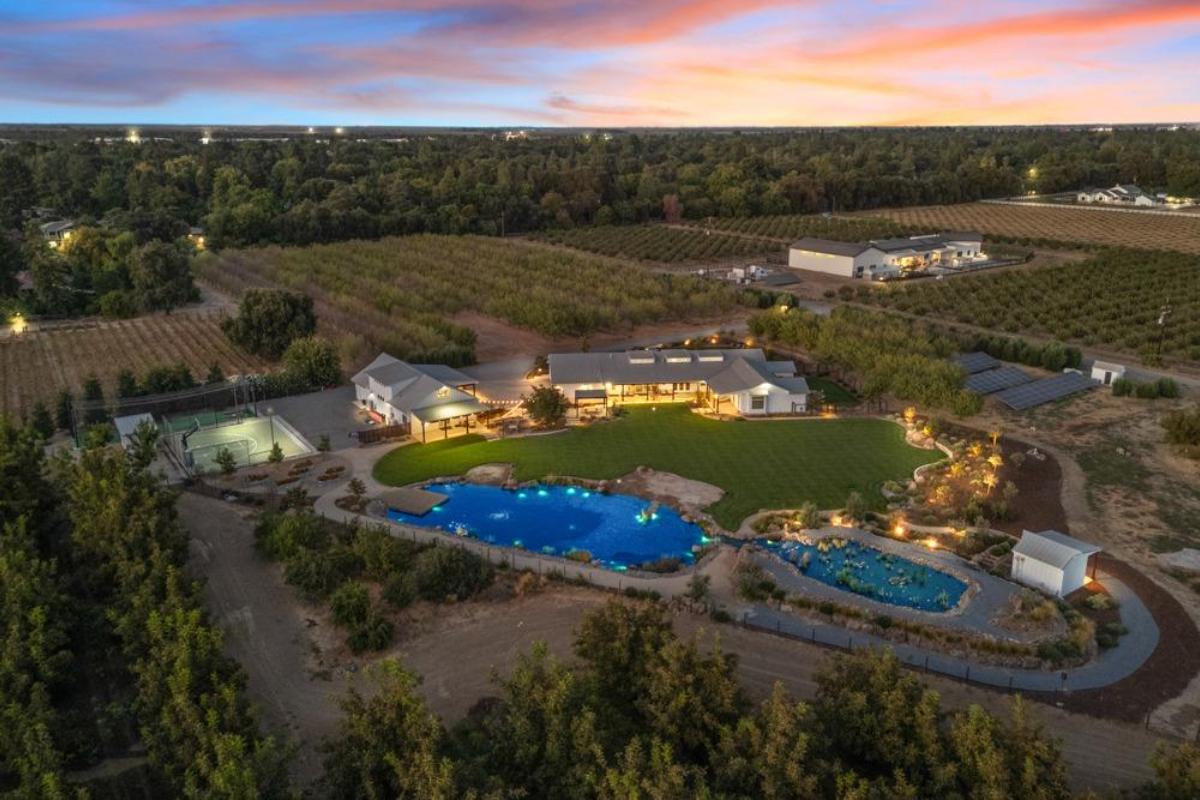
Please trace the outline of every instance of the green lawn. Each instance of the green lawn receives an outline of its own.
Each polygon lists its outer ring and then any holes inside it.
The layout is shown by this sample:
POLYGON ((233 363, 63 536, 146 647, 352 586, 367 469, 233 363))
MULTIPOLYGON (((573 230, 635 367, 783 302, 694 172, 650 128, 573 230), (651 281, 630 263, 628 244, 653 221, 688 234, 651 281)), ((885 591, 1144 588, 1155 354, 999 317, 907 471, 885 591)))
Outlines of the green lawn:
POLYGON ((879 488, 886 480, 906 480, 917 466, 939 459, 941 453, 908 447, 900 427, 882 420, 861 419, 743 422, 719 422, 690 413, 684 405, 630 408, 625 418, 553 435, 490 441, 471 435, 425 445, 402 446, 384 456, 375 467, 375 477, 384 484, 403 485, 435 477, 457 475, 484 463, 514 463, 516 479, 524 481, 555 474, 609 480, 643 465, 721 486, 727 495, 708 510, 722 526, 734 530, 745 517, 761 509, 796 507, 808 499, 822 508, 840 508, 851 491, 858 491, 879 508, 884 503, 879 488))

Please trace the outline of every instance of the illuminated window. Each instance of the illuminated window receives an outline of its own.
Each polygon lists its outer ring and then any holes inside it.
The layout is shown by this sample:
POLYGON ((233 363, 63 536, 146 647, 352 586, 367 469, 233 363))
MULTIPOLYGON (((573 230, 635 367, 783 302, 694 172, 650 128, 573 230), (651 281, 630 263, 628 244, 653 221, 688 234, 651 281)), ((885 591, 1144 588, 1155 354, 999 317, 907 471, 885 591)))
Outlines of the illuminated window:
POLYGON ((436 396, 440 399, 444 399, 449 397, 450 391, 449 387, 442 387, 437 390, 436 396))

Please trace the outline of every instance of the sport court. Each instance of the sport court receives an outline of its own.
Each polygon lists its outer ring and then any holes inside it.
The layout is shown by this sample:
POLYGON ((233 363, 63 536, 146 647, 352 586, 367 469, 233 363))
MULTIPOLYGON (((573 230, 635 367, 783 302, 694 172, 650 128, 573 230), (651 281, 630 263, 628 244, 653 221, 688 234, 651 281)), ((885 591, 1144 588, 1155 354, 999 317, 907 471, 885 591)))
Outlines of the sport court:
POLYGON ((183 462, 198 474, 218 471, 217 456, 223 448, 232 453, 238 466, 247 466, 267 462, 274 444, 278 444, 285 458, 313 452, 314 448, 280 416, 256 417, 252 416, 202 420, 197 417, 182 416, 167 422, 169 430, 176 431, 176 445, 183 458, 183 462))

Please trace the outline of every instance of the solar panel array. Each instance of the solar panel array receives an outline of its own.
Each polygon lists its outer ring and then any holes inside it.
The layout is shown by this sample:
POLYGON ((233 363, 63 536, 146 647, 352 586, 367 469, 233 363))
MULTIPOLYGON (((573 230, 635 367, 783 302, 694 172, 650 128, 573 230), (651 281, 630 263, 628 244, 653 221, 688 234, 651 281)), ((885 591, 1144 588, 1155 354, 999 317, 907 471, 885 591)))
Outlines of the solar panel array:
POLYGON ((968 376, 965 382, 965 389, 980 394, 990 394, 1031 382, 1035 379, 1024 371, 1014 366, 1005 366, 1000 368, 983 371, 968 376))
POLYGON ((974 352, 956 355, 954 358, 955 363, 964 368, 969 374, 973 374, 999 367, 1002 363, 998 360, 985 352, 974 352))
POLYGON ((1065 373, 1052 377, 1030 382, 1001 391, 995 396, 1012 410, 1021 411, 1100 386, 1099 382, 1077 373, 1065 373))

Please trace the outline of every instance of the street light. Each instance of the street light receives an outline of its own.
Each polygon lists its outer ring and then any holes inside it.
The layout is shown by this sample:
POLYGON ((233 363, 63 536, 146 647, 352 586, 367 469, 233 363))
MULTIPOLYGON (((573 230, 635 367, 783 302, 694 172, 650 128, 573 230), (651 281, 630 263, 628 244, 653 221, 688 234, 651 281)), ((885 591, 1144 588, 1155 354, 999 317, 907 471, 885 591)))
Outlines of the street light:
POLYGON ((272 441, 273 450, 276 443, 275 438, 275 432, 273 420, 274 410, 272 406, 268 406, 266 409, 266 414, 269 422, 272 441))

